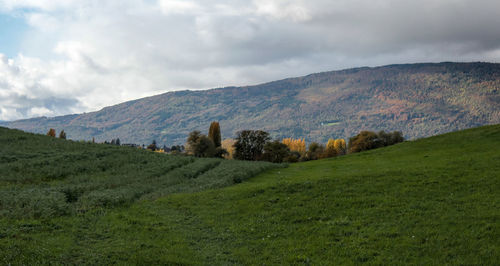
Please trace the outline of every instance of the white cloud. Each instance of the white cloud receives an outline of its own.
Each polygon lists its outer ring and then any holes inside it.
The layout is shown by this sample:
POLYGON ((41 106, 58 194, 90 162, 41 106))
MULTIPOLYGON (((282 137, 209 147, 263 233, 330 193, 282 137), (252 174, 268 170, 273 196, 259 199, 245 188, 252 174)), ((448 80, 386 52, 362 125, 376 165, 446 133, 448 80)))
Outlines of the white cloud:
POLYGON ((469 1, 465 0, 425 1, 387 0, 287 0, 104 0, 0 0, 0 12, 24 17, 31 27, 20 47, 20 55, 13 58, 0 57, 0 120, 24 118, 36 115, 56 115, 94 110, 124 101, 172 90, 187 89, 199 89, 235 85, 245 85, 316 72, 357 66, 432 61, 500 61, 500 2, 492 0, 469 1))
POLYGON ((40 61, 35 59, 30 59, 20 56, 18 60, 8 59, 2 54, 0 54, 0 120, 10 120, 43 115, 55 115, 65 113, 71 113, 76 111, 80 111, 82 107, 78 101, 74 99, 72 94, 59 93, 44 84, 50 75, 50 68, 40 68, 40 61))
POLYGON ((201 7, 196 3, 191 1, 183 0, 160 0, 159 2, 162 12, 167 15, 170 14, 182 14, 193 13, 201 11, 201 7))

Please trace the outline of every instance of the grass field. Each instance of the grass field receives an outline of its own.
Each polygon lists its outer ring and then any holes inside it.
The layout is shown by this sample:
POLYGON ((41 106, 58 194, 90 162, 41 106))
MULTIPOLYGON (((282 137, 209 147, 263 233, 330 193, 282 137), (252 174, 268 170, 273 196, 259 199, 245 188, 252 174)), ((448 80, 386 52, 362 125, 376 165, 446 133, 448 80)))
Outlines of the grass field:
POLYGON ((218 188, 238 183, 270 168, 279 167, 269 163, 257 162, 230 161, 219 159, 203 159, 185 156, 173 156, 127 147, 69 141, 0 128, 0 217, 21 219, 26 218, 52 218, 56 216, 78 215, 92 210, 105 209, 121 206, 127 206, 140 199, 153 199, 173 193, 199 191, 210 188, 218 188))
MULTIPOLYGON (((229 186, 234 183, 231 170, 220 174, 214 170, 230 163, 244 163, 212 160, 196 161, 165 171, 162 165, 183 164, 178 160, 193 160, 185 157, 170 157, 136 150, 124 152, 122 148, 50 140, 61 150, 46 158, 70 156, 74 149, 68 146, 82 147, 81 153, 100 150, 112 153, 108 159, 125 168, 115 167, 102 171, 96 161, 95 169, 89 165, 88 176, 74 175, 82 169, 49 177, 40 172, 56 172, 39 165, 43 156, 31 156, 23 142, 36 138, 45 143, 47 138, 2 130, 0 163, 2 194, 0 228, 0 263, 7 264, 63 263, 70 264, 251 264, 417 264, 421 265, 468 264, 496 265, 500 258, 500 126, 496 125, 457 132, 336 158, 293 164, 286 168, 271 169, 251 179, 243 178, 243 183, 229 186), (71 198, 62 188, 82 185, 88 192, 77 193, 74 201, 67 202, 62 212, 48 208, 50 214, 35 212, 10 202, 5 196, 30 198, 31 192, 38 198, 36 204, 45 204, 45 198, 58 193, 59 197, 71 198), (148 187, 155 178, 182 169, 201 169, 207 164, 213 167, 187 182, 178 182, 177 189, 168 189, 169 184, 159 181, 148 187), (120 177, 128 175, 135 167, 127 168, 127 164, 140 165, 144 160, 149 167, 142 168, 143 178, 127 177, 122 183, 120 177), (101 184, 119 184, 87 190, 86 184, 94 182, 101 184), (22 160, 32 167, 27 170, 16 170, 22 160), (117 204, 114 199, 116 195, 129 199, 117 204), (140 195, 131 197, 129 191, 141 191, 140 195), (110 200, 103 200, 108 192, 114 195, 110 200), (109 177, 102 172, 115 173, 109 177), (212 171, 211 177, 202 177, 212 171)), ((77 163, 71 163, 58 164, 65 169, 79 169, 77 163)), ((258 170, 273 166, 258 165, 258 170)))

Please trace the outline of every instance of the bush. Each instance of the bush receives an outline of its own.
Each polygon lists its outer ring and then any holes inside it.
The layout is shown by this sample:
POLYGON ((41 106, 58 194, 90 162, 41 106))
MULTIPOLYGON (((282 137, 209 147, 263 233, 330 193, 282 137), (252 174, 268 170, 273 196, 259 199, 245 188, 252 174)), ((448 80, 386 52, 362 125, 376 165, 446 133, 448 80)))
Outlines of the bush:
POLYGON ((309 146, 308 150, 302 160, 305 161, 311 160, 315 160, 319 159, 324 158, 325 151, 325 147, 322 145, 316 142, 312 142, 309 146))
POLYGON ((274 140, 276 141, 266 143, 264 146, 264 152, 262 158, 265 162, 266 161, 274 163, 281 163, 285 160, 284 159, 288 157, 290 153, 290 151, 287 145, 282 143, 277 140, 274 140))
POLYGON ((404 141, 404 139, 401 132, 397 131, 386 133, 385 131, 381 131, 377 133, 370 131, 361 131, 359 134, 349 139, 349 147, 348 149, 349 153, 353 153, 387 146, 392 145, 404 141))

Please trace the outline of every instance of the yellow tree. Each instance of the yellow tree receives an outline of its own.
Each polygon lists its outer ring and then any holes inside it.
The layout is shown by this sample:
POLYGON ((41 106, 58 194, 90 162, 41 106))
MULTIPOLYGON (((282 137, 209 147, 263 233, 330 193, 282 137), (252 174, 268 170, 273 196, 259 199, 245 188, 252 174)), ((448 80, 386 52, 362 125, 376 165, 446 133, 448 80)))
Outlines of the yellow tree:
POLYGON ((295 151, 301 153, 299 154, 304 154, 306 150, 305 139, 300 139, 286 138, 282 140, 283 145, 284 144, 287 145, 290 150, 291 151, 295 151))
POLYGON ((333 139, 329 139, 327 143, 325 153, 325 157, 333 157, 337 155, 337 152, 334 146, 335 140, 333 139))
POLYGON ((334 147, 337 153, 337 154, 342 155, 346 153, 346 143, 344 139, 337 139, 336 141, 335 139, 334 147))

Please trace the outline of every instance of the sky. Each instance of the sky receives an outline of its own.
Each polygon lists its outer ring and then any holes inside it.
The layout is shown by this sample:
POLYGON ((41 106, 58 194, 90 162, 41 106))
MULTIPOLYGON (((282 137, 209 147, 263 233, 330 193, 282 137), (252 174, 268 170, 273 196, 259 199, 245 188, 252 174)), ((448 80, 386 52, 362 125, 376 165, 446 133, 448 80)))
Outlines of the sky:
POLYGON ((93 111, 125 101, 176 90, 192 90, 231 86, 249 85, 318 72, 365 66, 376 66, 399 63, 455 61, 459 62, 472 61, 500 62, 500 0, 254 0, 0 0, 0 120, 13 120, 42 116, 52 116, 93 111))

